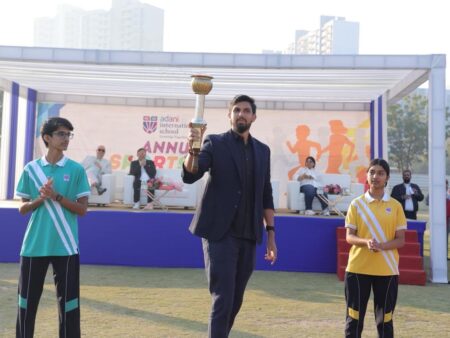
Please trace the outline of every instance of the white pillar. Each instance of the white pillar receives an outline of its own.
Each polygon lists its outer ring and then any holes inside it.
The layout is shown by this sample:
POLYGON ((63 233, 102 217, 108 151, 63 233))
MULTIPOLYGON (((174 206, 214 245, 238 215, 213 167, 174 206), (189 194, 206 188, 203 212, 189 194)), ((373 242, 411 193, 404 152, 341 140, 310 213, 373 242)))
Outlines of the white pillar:
POLYGON ((373 139, 374 141, 373 145, 372 145, 374 149, 373 150, 374 158, 378 158, 382 157, 378 150, 379 146, 379 128, 378 117, 379 113, 378 98, 377 98, 375 99, 374 100, 374 107, 373 122, 374 124, 373 129, 374 135, 373 139))
POLYGON ((22 87, 20 89, 20 94, 18 102, 18 114, 17 127, 16 150, 16 154, 15 177, 15 182, 14 187, 17 187, 18 182, 21 175, 23 171, 24 166, 25 144, 25 140, 26 118, 26 114, 27 102, 26 97, 27 93, 26 88, 22 87))
POLYGON ((447 283, 447 257, 446 206, 445 179, 446 168, 445 167, 445 127, 446 123, 445 118, 445 56, 437 56, 433 63, 435 66, 431 69, 429 77, 429 86, 428 99, 429 103, 428 138, 429 144, 428 148, 429 152, 429 183, 430 205, 429 223, 430 233, 430 252, 431 274, 431 281, 435 283, 447 283))
POLYGON ((11 99, 10 90, 4 90, 3 101, 2 126, 1 148, 0 155, 0 200, 5 200, 7 197, 7 191, 9 170, 8 166, 9 162, 9 150, 10 146, 9 142, 10 138, 10 128, 9 128, 11 121, 11 99))
POLYGON ((385 93, 382 97, 382 140, 383 148, 382 152, 381 157, 387 161, 389 161, 388 158, 388 135, 387 128, 388 130, 387 113, 387 93, 385 93))

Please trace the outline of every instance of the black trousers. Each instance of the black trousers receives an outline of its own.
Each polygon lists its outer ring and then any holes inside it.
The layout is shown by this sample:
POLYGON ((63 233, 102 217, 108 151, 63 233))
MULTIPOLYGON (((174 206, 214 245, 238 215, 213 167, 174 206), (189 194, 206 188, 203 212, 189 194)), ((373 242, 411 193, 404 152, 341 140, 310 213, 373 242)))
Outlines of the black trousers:
POLYGON ((383 338, 387 338, 394 337, 393 322, 393 315, 396 303, 398 290, 398 275, 386 276, 373 276, 346 272, 345 277, 345 295, 347 307, 345 333, 345 337, 360 338, 363 330, 364 318, 371 290, 373 288, 374 296, 374 309, 376 325, 377 325, 378 337, 383 338))
POLYGON ((203 245, 206 273, 209 285, 209 290, 212 297, 212 305, 208 329, 209 337, 216 338, 221 338, 228 337, 236 316, 240 309, 243 301, 244 291, 254 269, 256 261, 256 242, 244 239, 236 238, 227 234, 224 238, 218 241, 210 241, 203 238, 203 245))
POLYGON ((53 276, 57 294, 59 318, 59 338, 77 338, 81 337, 80 330, 79 284, 79 255, 74 255, 70 256, 28 257, 21 257, 20 266, 20 273, 18 291, 18 311, 16 329, 16 338, 34 337, 35 320, 40 298, 42 293, 46 274, 49 264, 52 264, 53 270, 53 276))
POLYGON ((416 220, 417 218, 417 212, 415 211, 408 211, 404 210, 405 216, 408 219, 412 219, 416 220))
MULTIPOLYGON (((133 199, 134 203, 136 203, 140 201, 141 187, 141 181, 139 180, 135 180, 133 183, 133 188, 134 194, 133 199)), ((153 199, 149 196, 147 196, 147 202, 149 203, 153 201, 153 199)), ((152 192, 152 194, 156 193, 152 190, 148 189, 152 192)))
MULTIPOLYGON (((318 196, 317 192, 317 188, 312 185, 307 184, 309 185, 305 185, 301 186, 300 191, 302 193, 304 193, 305 201, 305 209, 308 210, 312 210, 312 206, 314 197, 316 197, 319 201, 323 210, 325 210, 328 206, 328 204, 318 196)), ((326 198, 328 197, 327 193, 323 193, 323 194, 326 198)))

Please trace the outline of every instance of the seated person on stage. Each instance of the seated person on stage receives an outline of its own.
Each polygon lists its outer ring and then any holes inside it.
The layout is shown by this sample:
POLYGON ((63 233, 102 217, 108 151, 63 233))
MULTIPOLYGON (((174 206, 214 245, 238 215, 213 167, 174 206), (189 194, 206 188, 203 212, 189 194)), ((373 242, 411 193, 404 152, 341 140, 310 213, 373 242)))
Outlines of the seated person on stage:
MULTIPOLYGON (((155 177, 156 173, 156 169, 153 161, 146 159, 146 150, 143 148, 139 148, 137 152, 138 159, 131 162, 130 166, 130 170, 129 174, 134 176, 133 186, 134 194, 134 202, 133 209, 139 209, 140 204, 141 182, 147 182, 151 179, 155 177)), ((148 196, 148 204, 146 208, 152 208, 152 200, 150 196, 148 196)))
MULTIPOLYGON (((294 175, 294 179, 297 179, 300 183, 300 192, 305 194, 305 204, 306 210, 304 214, 310 216, 315 214, 312 209, 312 205, 314 197, 317 197, 322 207, 322 215, 329 216, 329 212, 327 203, 318 196, 317 191, 319 184, 317 180, 317 174, 315 171, 316 160, 312 156, 308 156, 305 161, 305 167, 301 167, 298 172, 294 175)), ((322 194, 327 197, 326 193, 322 194)))
POLYGON ((103 174, 111 174, 112 171, 110 162, 106 159, 103 158, 105 154, 105 146, 99 145, 96 152, 96 156, 88 156, 83 160, 82 164, 86 172, 90 186, 95 187, 99 195, 101 195, 108 189, 101 187, 101 179, 103 174))

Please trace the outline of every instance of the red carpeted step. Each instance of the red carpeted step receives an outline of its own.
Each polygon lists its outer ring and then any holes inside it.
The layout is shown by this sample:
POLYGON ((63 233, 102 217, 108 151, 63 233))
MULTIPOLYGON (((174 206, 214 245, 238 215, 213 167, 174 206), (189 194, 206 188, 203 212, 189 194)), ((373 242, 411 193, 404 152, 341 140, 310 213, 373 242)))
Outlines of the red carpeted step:
MULTIPOLYGON (((401 284, 414 285, 422 285, 422 286, 426 284, 426 274, 424 270, 404 270, 400 269, 399 283, 401 284)), ((343 281, 345 276, 345 272, 346 266, 340 266, 337 271, 337 276, 340 281, 343 281)))
MULTIPOLYGON (((400 271, 399 284, 419 285, 425 285, 426 281, 426 274, 423 268, 423 259, 420 254, 420 244, 418 241, 418 236, 416 230, 407 230, 405 233, 405 245, 398 250, 400 256, 399 269, 400 271)), ((337 241, 337 275, 339 280, 344 280, 345 272, 348 260, 348 253, 351 246, 345 241, 346 230, 343 226, 336 229, 337 241)))
POLYGON ((337 256, 337 267, 343 267, 345 271, 345 269, 347 265, 348 259, 348 253, 344 252, 339 252, 337 256))
POLYGON ((426 283, 426 274, 424 270, 402 270, 404 269, 400 270, 399 282, 400 284, 415 285, 419 285, 424 286, 426 283))
POLYGON ((417 231, 413 230, 406 230, 405 233, 405 243, 408 242, 412 242, 416 243, 420 240, 418 240, 418 236, 417 231))
POLYGON ((349 253, 347 252, 339 252, 338 255, 338 261, 342 262, 343 264, 341 265, 347 265, 349 253))
POLYGON ((337 248, 339 253, 340 252, 348 252, 350 250, 351 246, 345 239, 338 239, 337 248))
MULTIPOLYGON (((423 260, 421 256, 417 256, 417 255, 412 256, 402 255, 400 258, 399 263, 399 267, 400 271, 403 270, 422 270, 423 268, 423 260)), ((342 266, 346 267, 348 260, 348 253, 346 252, 340 252, 339 251, 338 256, 337 267, 342 266)))
POLYGON ((345 239, 346 232, 346 228, 343 226, 341 227, 337 227, 336 230, 337 238, 340 239, 338 238, 343 238, 345 239))
POLYGON ((421 256, 417 255, 410 256, 408 255, 400 255, 399 263, 399 267, 400 271, 405 270, 423 270, 423 260, 421 256))
POLYGON ((418 242, 414 243, 410 242, 405 242, 405 245, 401 248, 398 249, 399 255, 401 256, 406 255, 413 256, 411 255, 416 255, 420 256, 420 243, 418 242))

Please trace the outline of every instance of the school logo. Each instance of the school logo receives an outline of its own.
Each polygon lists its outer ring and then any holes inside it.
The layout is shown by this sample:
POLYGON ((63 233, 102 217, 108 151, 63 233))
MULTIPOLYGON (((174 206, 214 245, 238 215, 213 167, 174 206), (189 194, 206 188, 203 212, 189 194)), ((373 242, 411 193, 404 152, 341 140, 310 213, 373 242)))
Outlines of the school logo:
POLYGON ((392 211, 393 210, 389 207, 387 208, 386 209, 386 213, 390 214, 392 211))
POLYGON ((68 174, 64 174, 63 178, 64 182, 69 182, 70 180, 70 175, 68 174))
POLYGON ((150 134, 155 132, 157 130, 158 118, 157 116, 143 116, 143 129, 146 133, 150 134))

